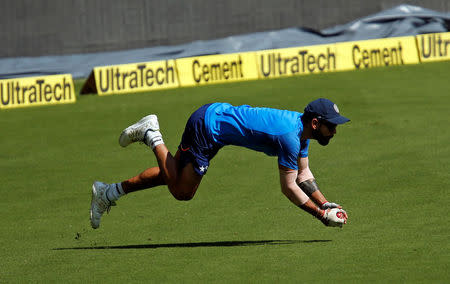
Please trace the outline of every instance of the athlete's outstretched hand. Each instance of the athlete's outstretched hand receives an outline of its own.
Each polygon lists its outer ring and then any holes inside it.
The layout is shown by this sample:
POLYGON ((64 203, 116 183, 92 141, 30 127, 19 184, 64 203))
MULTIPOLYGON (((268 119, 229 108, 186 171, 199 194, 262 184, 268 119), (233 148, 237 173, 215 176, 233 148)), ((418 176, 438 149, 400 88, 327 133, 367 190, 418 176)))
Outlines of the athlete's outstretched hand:
POLYGON ((345 210, 338 208, 334 208, 330 209, 326 209, 323 216, 321 220, 326 226, 335 227, 341 227, 345 224, 347 223, 348 216, 345 210))

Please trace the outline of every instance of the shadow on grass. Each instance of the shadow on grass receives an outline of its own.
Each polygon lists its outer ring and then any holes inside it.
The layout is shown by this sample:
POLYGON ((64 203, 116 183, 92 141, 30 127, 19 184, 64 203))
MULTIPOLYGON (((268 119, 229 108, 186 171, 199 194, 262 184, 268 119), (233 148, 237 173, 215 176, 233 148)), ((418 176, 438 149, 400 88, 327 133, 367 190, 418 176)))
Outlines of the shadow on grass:
POLYGON ((98 246, 82 247, 60 248, 55 248, 52 250, 96 250, 119 249, 146 249, 169 248, 185 248, 208 247, 226 247, 249 246, 276 245, 288 245, 304 243, 320 243, 331 242, 331 240, 259 240, 255 241, 229 241, 207 242, 181 243, 152 244, 127 245, 109 246, 98 246))

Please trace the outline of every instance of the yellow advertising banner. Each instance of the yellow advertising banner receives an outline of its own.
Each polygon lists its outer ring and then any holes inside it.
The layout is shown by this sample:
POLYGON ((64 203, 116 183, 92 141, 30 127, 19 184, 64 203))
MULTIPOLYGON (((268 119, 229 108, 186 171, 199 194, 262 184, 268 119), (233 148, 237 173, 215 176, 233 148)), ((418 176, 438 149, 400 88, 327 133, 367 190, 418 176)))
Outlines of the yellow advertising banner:
POLYGON ((410 64, 418 64, 422 61, 442 60, 450 59, 450 33, 437 34, 379 39, 308 46, 240 53, 191 57, 163 61, 96 67, 91 74, 81 90, 81 94, 94 93, 101 95, 127 93, 141 91, 146 91, 184 86, 194 86, 269 78, 363 69, 378 67, 394 66, 410 64))
POLYGON ((166 60, 164 61, 159 61, 140 63, 128 64, 109 66, 95 67, 93 71, 95 82, 95 87, 91 91, 100 95, 121 94, 125 93, 146 91, 178 87, 179 85, 177 71, 175 64, 175 60, 166 60))
POLYGON ((75 91, 71 74, 64 74, 62 75, 56 75, 37 77, 29 77, 19 78, 0 80, 0 108, 2 109, 43 105, 48 105, 68 103, 72 103, 76 101, 75 91))
POLYGON ((446 60, 450 60, 450 32, 443 33, 425 34, 416 36, 417 44, 418 49, 421 62, 441 61, 446 60))
POLYGON ((193 57, 177 59, 176 62, 179 74, 180 84, 182 86, 191 86, 204 85, 218 83, 232 82, 258 79, 258 74, 256 68, 255 55, 252 51, 248 53, 241 53, 193 57))
POLYGON ((309 74, 314 73, 331 72, 336 71, 336 63, 337 61, 335 47, 334 43, 327 45, 322 45, 299 47, 280 49, 268 50, 256 52, 256 59, 258 67, 258 71, 260 78, 272 78, 288 76, 309 74))
POLYGON ((402 37, 349 42, 337 43, 336 45, 337 59, 338 57, 337 66, 339 71, 348 70, 400 65, 411 64, 419 64, 419 59, 415 39, 412 35, 411 37, 402 37))

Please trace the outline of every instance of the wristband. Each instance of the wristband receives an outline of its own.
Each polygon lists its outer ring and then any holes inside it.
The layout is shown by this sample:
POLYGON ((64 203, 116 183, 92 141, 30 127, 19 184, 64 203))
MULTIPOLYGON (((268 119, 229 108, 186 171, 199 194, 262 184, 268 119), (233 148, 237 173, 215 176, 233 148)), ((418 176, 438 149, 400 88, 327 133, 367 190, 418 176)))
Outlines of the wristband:
POLYGON ((298 184, 301 189, 309 196, 311 196, 315 191, 319 190, 319 188, 315 180, 316 179, 308 179, 310 180, 306 180, 298 184))

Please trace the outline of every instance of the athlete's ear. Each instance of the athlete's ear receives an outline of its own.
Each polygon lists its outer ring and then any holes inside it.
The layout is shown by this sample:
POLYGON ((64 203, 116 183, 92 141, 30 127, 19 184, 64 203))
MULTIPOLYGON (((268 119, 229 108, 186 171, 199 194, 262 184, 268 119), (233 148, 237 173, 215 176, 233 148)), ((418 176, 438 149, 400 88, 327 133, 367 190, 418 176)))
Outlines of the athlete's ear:
POLYGON ((313 118, 311 121, 311 126, 313 130, 315 130, 319 128, 320 124, 319 120, 317 118, 313 118))

